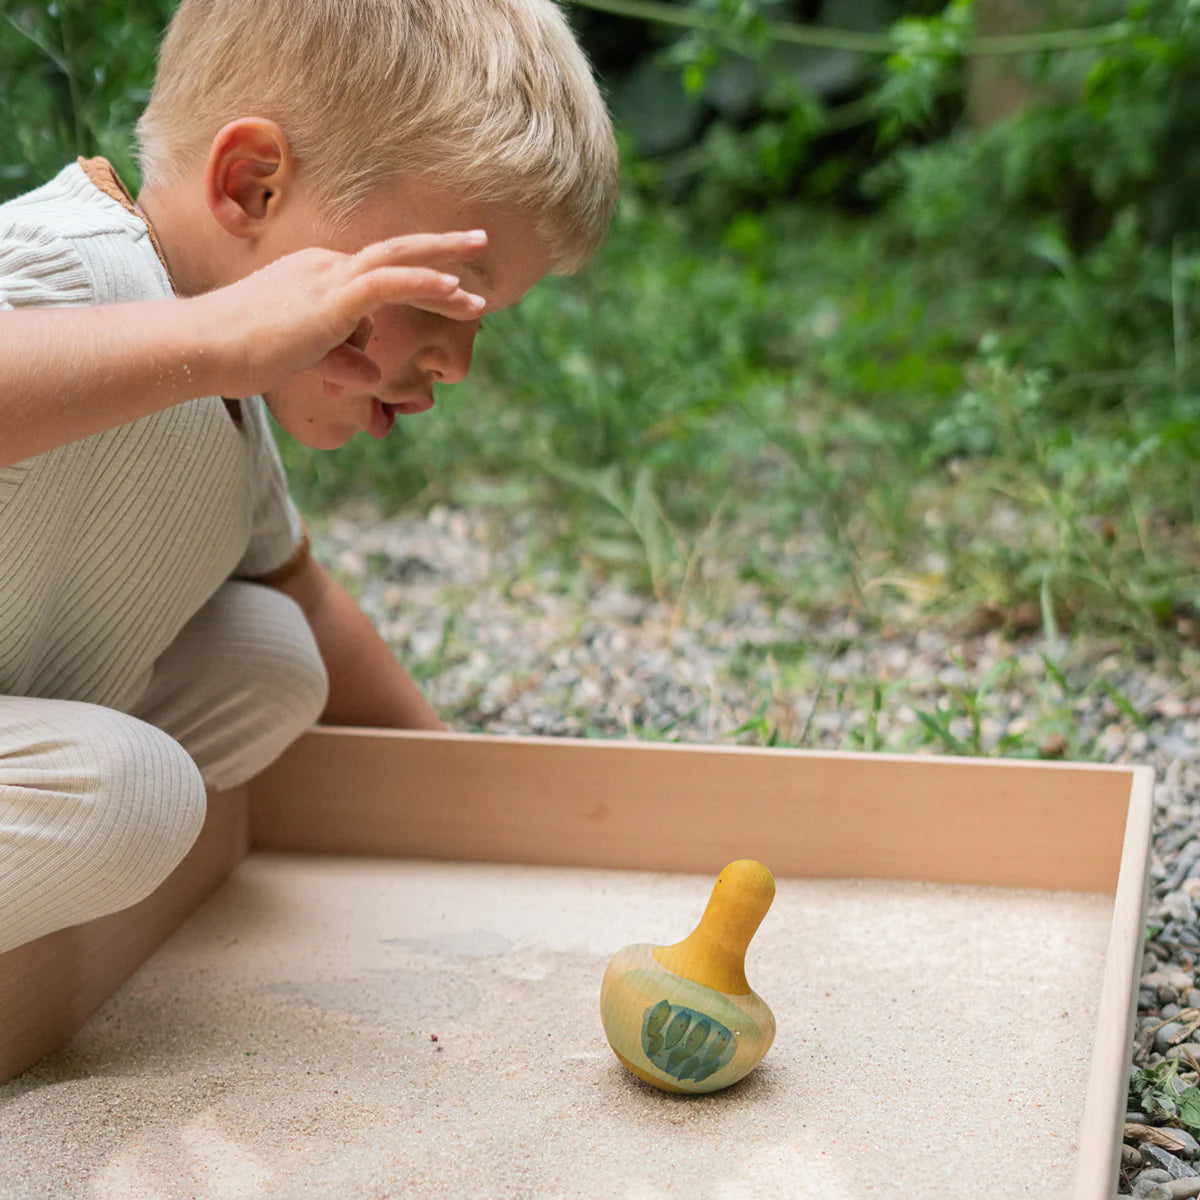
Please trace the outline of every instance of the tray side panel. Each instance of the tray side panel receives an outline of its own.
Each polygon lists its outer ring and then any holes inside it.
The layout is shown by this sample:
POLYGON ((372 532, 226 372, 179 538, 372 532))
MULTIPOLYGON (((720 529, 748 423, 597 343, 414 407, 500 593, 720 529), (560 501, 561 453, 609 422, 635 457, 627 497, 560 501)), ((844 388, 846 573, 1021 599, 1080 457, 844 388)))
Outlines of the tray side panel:
POLYGON ((708 873, 739 857, 758 858, 779 876, 888 878, 1115 893, 1130 793, 1131 769, 1070 764, 572 740, 319 728, 305 735, 250 785, 252 844, 269 849, 708 873))
POLYGON ((93 1012, 117 989, 227 876, 248 851, 248 793, 245 787, 209 794, 207 818, 194 846, 168 878, 149 896, 127 909, 50 934, 0 955, 0 1083, 5 1082, 64 1044, 84 1025, 93 1012))
POLYGON ((1091 1068, 1079 1138, 1079 1163, 1073 1200, 1105 1199, 1116 1194, 1130 1066, 1130 1051, 1137 1011, 1137 999, 1149 882, 1148 864, 1152 833, 1154 771, 1148 767, 1137 767, 1132 785, 1120 881, 1114 902, 1113 923, 1106 958, 1091 1068))

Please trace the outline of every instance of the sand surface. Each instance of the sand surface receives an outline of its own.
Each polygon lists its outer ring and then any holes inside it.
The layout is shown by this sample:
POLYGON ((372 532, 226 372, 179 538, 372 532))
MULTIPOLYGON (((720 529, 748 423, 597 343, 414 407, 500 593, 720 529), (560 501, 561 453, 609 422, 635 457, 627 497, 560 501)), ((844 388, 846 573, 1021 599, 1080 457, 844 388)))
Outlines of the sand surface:
POLYGON ((747 957, 747 977, 777 1015, 778 1040, 759 1068, 739 1084, 708 1096, 668 1096, 632 1078, 609 1051, 598 1018, 599 983, 610 954, 629 942, 673 943, 691 931, 707 900, 713 877, 255 854, 100 1011, 68 1047, 0 1089, 0 1199, 114 1200, 437 1197, 489 1200, 686 1197, 690 1200, 952 1200, 1056 1195, 1068 1185, 1111 913, 1110 897, 892 882, 784 880, 747 957))

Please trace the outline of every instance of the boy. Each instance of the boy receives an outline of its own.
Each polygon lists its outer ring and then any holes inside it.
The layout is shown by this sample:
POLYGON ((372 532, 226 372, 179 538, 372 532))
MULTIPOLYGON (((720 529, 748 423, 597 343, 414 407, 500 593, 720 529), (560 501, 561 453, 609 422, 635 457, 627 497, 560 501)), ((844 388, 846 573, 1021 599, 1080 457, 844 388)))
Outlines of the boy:
POLYGON ((513 305, 545 273, 577 270, 603 239, 616 197, 616 156, 610 123, 586 61, 552 0, 182 0, 161 45, 154 90, 137 129, 144 185, 135 202, 104 159, 78 160, 45 185, 0 207, 0 950, 137 902, 170 873, 201 829, 207 787, 230 788, 261 770, 314 721, 441 729, 438 718, 361 611, 313 558, 283 477, 264 410, 306 446, 332 450, 360 430, 383 438, 397 417, 431 407, 433 385, 464 378, 481 313, 513 305))

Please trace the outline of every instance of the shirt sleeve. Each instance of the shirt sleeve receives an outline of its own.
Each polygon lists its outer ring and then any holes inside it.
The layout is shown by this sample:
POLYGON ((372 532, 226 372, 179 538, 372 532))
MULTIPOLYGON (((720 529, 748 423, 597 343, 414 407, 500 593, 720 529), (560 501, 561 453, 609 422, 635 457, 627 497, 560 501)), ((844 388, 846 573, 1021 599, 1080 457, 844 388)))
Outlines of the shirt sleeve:
POLYGON ((283 466, 271 432, 263 401, 257 397, 242 402, 244 429, 254 459, 251 526, 248 548, 234 573, 235 577, 277 586, 302 567, 309 556, 309 539, 304 523, 288 490, 283 466))
POLYGON ((84 305, 94 302, 92 280, 80 256, 70 241, 51 231, 30 223, 0 224, 0 309, 47 306, 84 305))

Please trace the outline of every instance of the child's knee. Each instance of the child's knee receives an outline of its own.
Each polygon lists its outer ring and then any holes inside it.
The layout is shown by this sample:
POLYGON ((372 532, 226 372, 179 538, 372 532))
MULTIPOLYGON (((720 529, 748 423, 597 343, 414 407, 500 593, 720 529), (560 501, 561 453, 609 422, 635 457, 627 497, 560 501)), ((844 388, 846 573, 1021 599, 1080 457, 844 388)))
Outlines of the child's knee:
POLYGON ((206 789, 197 766, 182 747, 164 732, 135 718, 119 716, 97 754, 96 792, 80 818, 74 835, 83 867, 97 879, 95 899, 104 903, 106 911, 115 911, 142 900, 170 874, 194 843, 202 827, 206 810, 206 789))
MULTIPOLYGON (((300 635, 282 638, 272 643, 267 664, 254 682, 262 691, 264 703, 279 706, 286 711, 281 716, 294 723, 298 730, 315 724, 327 705, 329 693, 328 673, 311 632, 305 623, 300 635)), ((290 604, 294 604, 288 597, 279 596, 290 604)))
POLYGON ((225 684, 231 691, 253 695, 253 710, 274 713, 280 722, 295 726, 297 732, 316 722, 326 705, 329 691, 328 675, 309 624, 298 604, 283 592, 261 585, 235 581, 225 585, 213 607, 213 621, 203 634, 213 647, 221 647, 222 672, 229 672, 225 684))
POLYGON ((195 842, 203 823, 206 805, 204 785, 197 767, 180 745, 155 727, 117 712, 92 706, 40 701, 35 716, 20 727, 20 746, 10 728, 5 768, 0 774, 0 951, 59 929, 123 909, 146 897, 166 878, 195 842))

